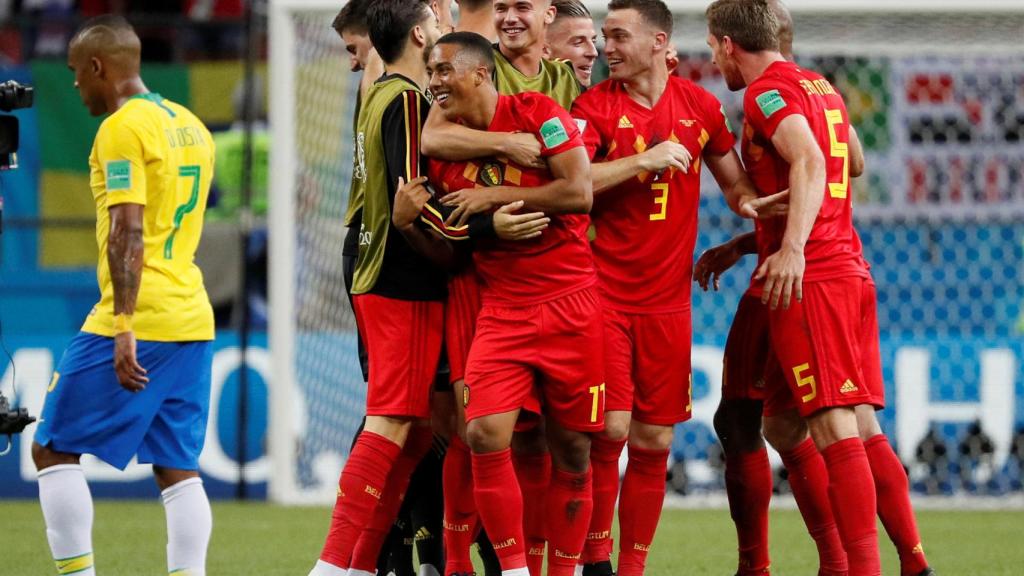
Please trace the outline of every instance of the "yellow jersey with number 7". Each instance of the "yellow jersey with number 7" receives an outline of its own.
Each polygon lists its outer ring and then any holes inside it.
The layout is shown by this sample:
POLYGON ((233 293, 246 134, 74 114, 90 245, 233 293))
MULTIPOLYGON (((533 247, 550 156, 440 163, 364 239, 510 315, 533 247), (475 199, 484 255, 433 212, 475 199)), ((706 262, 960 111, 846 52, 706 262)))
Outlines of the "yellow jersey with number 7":
POLYGON ((193 261, 200 239, 214 165, 214 143, 209 131, 198 118, 187 109, 153 92, 132 97, 100 125, 90 156, 90 183, 97 210, 96 230, 99 255, 97 274, 101 297, 82 326, 83 331, 103 336, 114 336, 114 290, 107 258, 110 207, 130 203, 144 206, 143 228, 144 260, 133 323, 136 339, 170 342, 212 340, 214 336, 213 314, 200 271, 193 261))

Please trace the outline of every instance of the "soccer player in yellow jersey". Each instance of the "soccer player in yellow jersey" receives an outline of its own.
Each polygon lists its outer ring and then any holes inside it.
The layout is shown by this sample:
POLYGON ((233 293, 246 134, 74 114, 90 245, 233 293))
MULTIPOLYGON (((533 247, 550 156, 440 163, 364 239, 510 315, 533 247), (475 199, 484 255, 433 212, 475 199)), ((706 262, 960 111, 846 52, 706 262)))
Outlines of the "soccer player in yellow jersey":
POLYGON ((206 127, 189 110, 148 91, 140 78, 140 40, 122 17, 102 16, 86 22, 69 43, 68 63, 84 104, 94 116, 110 114, 99 128, 90 157, 90 183, 97 208, 98 276, 101 298, 67 349, 51 382, 33 447, 47 536, 59 574, 95 575, 91 538, 93 511, 90 493, 79 460, 87 452, 122 470, 135 455, 140 463, 151 463, 167 515, 169 574, 202 576, 212 524, 210 507, 197 468, 207 423, 214 323, 201 272, 192 261, 200 238, 214 163, 213 141, 206 127))

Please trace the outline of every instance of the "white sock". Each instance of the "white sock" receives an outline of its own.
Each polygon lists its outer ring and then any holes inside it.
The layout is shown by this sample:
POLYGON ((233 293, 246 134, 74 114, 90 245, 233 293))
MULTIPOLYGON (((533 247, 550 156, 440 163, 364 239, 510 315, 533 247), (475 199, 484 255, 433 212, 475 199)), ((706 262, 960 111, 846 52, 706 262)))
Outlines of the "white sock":
POLYGON ((347 576, 375 576, 375 572, 371 572, 362 570, 353 569, 349 569, 347 576))
POLYGON ((79 576, 95 576, 91 535, 93 520, 93 506, 90 492, 81 466, 77 464, 63 464, 46 468, 38 473, 39 496, 46 526, 46 534, 59 574, 75 573, 79 576))
POLYGON ((418 576, 441 576, 441 575, 437 568, 431 564, 421 564, 419 568, 418 576))
POLYGON ((582 576, 584 566, 581 564, 579 564, 575 567, 574 572, 574 576, 582 576))
POLYGON ((521 568, 511 569, 502 571, 502 576, 531 576, 527 567, 523 567, 521 568))
POLYGON ((333 565, 322 560, 318 560, 316 564, 308 576, 349 576, 349 570, 345 568, 341 568, 333 565))
POLYGON ((169 574, 175 576, 205 576, 205 566, 207 549, 212 529, 212 515, 208 499, 200 478, 189 478, 162 491, 161 495, 166 515, 168 540, 167 549, 167 562, 169 574))
POLYGON ((39 471, 39 502, 43 509, 43 518, 46 522, 46 538, 50 543, 50 549, 59 574, 75 573, 81 576, 95 576, 96 571, 92 564, 92 499, 81 464, 58 464, 39 471))

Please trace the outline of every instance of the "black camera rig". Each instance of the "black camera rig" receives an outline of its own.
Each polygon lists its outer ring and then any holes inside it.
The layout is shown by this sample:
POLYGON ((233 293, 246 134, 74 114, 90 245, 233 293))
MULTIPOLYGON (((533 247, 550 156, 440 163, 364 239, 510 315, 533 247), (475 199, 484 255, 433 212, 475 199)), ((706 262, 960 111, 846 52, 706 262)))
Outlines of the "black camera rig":
POLYGON ((22 432, 26 426, 36 421, 36 419, 28 414, 28 410, 25 408, 12 409, 6 397, 0 394, 0 435, 6 435, 8 438, 8 445, 6 449, 0 450, 0 456, 5 455, 10 449, 13 435, 22 432))
MULTIPOLYGON (((16 154, 19 146, 19 126, 17 117, 7 115, 0 115, 0 170, 13 168, 17 166, 16 154)), ((0 84, 0 111, 6 112, 31 107, 33 103, 34 89, 30 86, 23 85, 13 80, 9 80, 0 84)))

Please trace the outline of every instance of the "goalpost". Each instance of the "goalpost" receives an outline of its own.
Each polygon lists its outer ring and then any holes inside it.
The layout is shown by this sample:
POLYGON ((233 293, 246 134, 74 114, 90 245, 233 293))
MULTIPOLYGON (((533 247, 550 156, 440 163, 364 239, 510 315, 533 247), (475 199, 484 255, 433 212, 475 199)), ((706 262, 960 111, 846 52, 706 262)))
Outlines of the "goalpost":
MULTIPOLYGON (((801 62, 830 76, 844 94, 867 153, 867 176, 854 182, 856 216, 879 287, 879 310, 890 405, 882 420, 906 464, 913 464, 916 447, 932 421, 955 425, 942 433, 948 442, 956 442, 967 421, 982 417, 996 448, 993 477, 1001 482, 1015 424, 1013 384, 1006 394, 1002 374, 984 374, 991 354, 1009 350, 1010 366, 1021 361, 1016 325, 1024 295, 1022 246, 1024 227, 1024 113, 1024 24, 1024 5, 1020 1, 868 0, 789 0, 796 22, 796 51, 801 62)), ((341 274, 342 224, 352 165, 352 114, 360 76, 348 71, 348 57, 330 24, 345 0, 271 0, 269 5, 270 67, 270 297, 269 342, 273 363, 269 394, 270 499, 285 504, 326 503, 334 501, 338 476, 364 408, 365 392, 355 353, 355 326, 341 274)), ((707 0, 668 1, 676 17, 675 41, 681 52, 680 72, 716 94, 739 129, 739 96, 728 91, 709 60, 703 16, 707 0)), ((721 294, 694 294, 695 343, 703 350, 720 350, 752 263, 747 262, 725 276, 721 294)), ((685 461, 691 485, 716 490, 709 412, 680 428, 673 452, 685 461)), ((705 181, 697 253, 747 228, 725 209, 713 182, 705 181)), ((718 381, 695 365, 695 397, 705 407, 717 402, 718 381)), ((607 3, 587 1, 596 19, 601 20, 607 3)))

